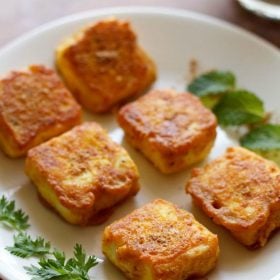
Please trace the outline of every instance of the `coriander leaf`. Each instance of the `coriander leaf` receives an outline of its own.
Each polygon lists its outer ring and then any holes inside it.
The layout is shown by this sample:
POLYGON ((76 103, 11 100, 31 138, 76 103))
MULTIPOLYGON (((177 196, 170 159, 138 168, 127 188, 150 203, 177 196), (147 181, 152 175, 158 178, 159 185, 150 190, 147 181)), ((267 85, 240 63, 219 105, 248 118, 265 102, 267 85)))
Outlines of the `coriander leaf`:
POLYGON ((91 268, 95 266, 99 263, 97 258, 90 256, 88 259, 85 252, 80 244, 76 244, 74 248, 74 252, 75 260, 76 264, 83 268, 84 271, 88 272, 91 268))
POLYGON ((0 224, 1 222, 4 224, 9 227, 19 231, 27 229, 29 226, 28 221, 29 217, 21 210, 16 210, 15 207, 15 201, 8 201, 8 199, 3 195, 0 200, 0 224))
POLYGON ((6 247, 6 248, 11 254, 24 258, 34 256, 43 256, 50 253, 50 247, 51 247, 49 242, 45 242, 45 240, 41 237, 35 238, 37 239, 32 240, 30 236, 25 233, 18 233, 20 234, 14 236, 14 246, 10 247, 6 247))
POLYGON ((224 93, 235 88, 235 77, 233 73, 226 71, 211 71, 209 72, 201 75, 193 80, 188 87, 187 90, 199 97, 203 97, 206 96, 219 94, 224 93))
POLYGON ((239 90, 235 91, 229 92, 221 98, 220 102, 214 107, 214 112, 218 119, 219 124, 226 126, 231 125, 235 125, 250 124, 259 122, 263 120, 265 116, 265 112, 263 106, 263 102, 254 94, 245 90, 239 90))
POLYGON ((242 146, 255 152, 263 156, 264 157, 274 161, 280 165, 280 125, 272 124, 267 124, 259 127, 251 131, 243 137, 241 138, 240 142, 242 146))
POLYGON ((52 258, 45 259, 45 257, 39 261, 39 267, 32 265, 28 267, 25 267, 25 269, 29 275, 33 275, 32 280, 45 280, 54 279, 77 280, 89 280, 88 272, 92 267, 96 266, 99 262, 98 258, 94 256, 87 257, 81 245, 76 244, 74 248, 74 257, 66 260, 64 252, 55 251, 52 258))

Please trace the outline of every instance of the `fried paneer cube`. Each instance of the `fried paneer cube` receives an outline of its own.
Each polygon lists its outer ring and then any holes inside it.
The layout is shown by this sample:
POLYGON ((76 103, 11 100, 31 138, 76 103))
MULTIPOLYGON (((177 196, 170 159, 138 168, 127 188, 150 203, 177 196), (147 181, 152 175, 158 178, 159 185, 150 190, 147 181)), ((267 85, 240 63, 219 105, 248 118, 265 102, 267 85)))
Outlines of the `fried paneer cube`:
POLYGON ((123 218, 106 227, 103 236, 103 252, 109 259, 114 264, 130 279, 136 280, 184 280, 192 276, 203 276, 214 268, 219 254, 218 238, 194 219, 193 215, 177 207, 173 204, 164 200, 158 199, 134 211, 130 214, 123 218))
POLYGON ((81 122, 81 109, 54 71, 41 65, 33 65, 24 71, 13 71, 5 77, 0 80, 0 145, 3 151, 10 157, 19 157, 25 155, 29 149, 43 142, 68 130, 81 122))
POLYGON ((113 142, 109 137, 104 129, 96 123, 92 122, 83 124, 28 151, 26 162, 26 173, 36 186, 41 197, 63 217, 67 221, 72 224, 82 225, 97 224, 105 221, 111 208, 126 198, 137 193, 139 189, 137 168, 125 150, 118 144, 113 142))
POLYGON ((107 19, 96 23, 88 27, 76 35, 66 40, 57 48, 56 57, 56 64, 69 88, 75 95, 78 101, 87 109, 95 113, 101 113, 109 111, 116 104, 130 97, 140 93, 150 86, 156 77, 156 68, 154 63, 151 59, 138 44, 136 35, 128 22, 114 19, 107 19))
POLYGON ((192 165, 200 161, 206 157, 210 151, 214 142, 216 135, 216 119, 212 112, 203 106, 198 98, 188 93, 178 93, 172 90, 154 90, 137 100, 122 107, 118 113, 118 121, 120 125, 124 130, 128 141, 133 146, 138 149, 163 173, 171 173, 179 171, 192 165))
POLYGON ((226 153, 222 156, 211 162, 204 167, 192 170, 192 177, 187 184, 186 191, 191 194, 194 201, 214 222, 223 226, 230 231, 235 238, 246 246, 254 248, 265 245, 272 231, 280 226, 280 169, 272 162, 267 160, 252 152, 240 147, 232 147, 227 149, 226 153))

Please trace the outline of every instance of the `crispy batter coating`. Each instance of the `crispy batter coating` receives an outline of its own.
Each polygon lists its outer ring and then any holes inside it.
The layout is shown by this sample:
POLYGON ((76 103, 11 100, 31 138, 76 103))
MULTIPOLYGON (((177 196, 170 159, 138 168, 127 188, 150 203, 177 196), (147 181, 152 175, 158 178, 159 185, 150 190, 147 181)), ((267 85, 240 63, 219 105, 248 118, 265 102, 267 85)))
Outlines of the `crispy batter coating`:
POLYGON ((46 202, 50 205, 66 220, 70 223, 80 225, 94 224, 102 222, 108 218, 108 210, 129 196, 136 194, 139 190, 138 179, 139 175, 135 165, 125 150, 119 145, 115 143, 110 139, 105 130, 95 123, 92 122, 83 124, 74 128, 70 131, 30 150, 26 160, 26 173, 35 184, 39 193, 46 202))
POLYGON ((118 122, 125 132, 128 140, 133 146, 141 151, 157 168, 164 173, 170 173, 179 171, 190 166, 200 161, 207 156, 212 146, 216 136, 216 119, 212 112, 202 105, 198 98, 188 93, 178 93, 172 90, 154 90, 135 101, 122 107, 118 114, 118 122))
POLYGON ((53 70, 47 68, 41 65, 31 65, 27 71, 13 71, 4 78, 0 80, 0 146, 6 154, 12 157, 18 157, 26 154, 29 149, 67 130, 80 123, 81 119, 81 111, 80 107, 70 93, 65 87, 53 70))
POLYGON ((130 214, 123 218, 106 227, 103 236, 103 252, 116 266, 122 270, 129 279, 138 280, 184 280, 192 276, 202 276, 209 272, 215 266, 219 252, 218 242, 218 238, 195 220, 193 215, 177 207, 171 203, 160 199, 158 199, 134 211, 130 214))
POLYGON ((136 35, 130 26, 129 22, 111 19, 101 21, 90 26, 76 35, 62 43, 57 49, 56 58, 57 66, 70 89, 75 95, 80 103, 90 111, 99 113, 109 111, 116 104, 125 99, 141 92, 148 88, 155 79, 156 75, 156 69, 154 63, 142 49, 138 46, 136 35))
POLYGON ((191 194, 195 203, 204 210, 207 215, 212 218, 215 223, 222 225, 226 228, 242 243, 247 246, 252 247, 264 246, 273 230, 280 226, 280 170, 277 165, 241 147, 236 147, 232 148, 228 148, 224 155, 211 162, 204 167, 192 170, 192 177, 186 187, 186 191, 191 194))

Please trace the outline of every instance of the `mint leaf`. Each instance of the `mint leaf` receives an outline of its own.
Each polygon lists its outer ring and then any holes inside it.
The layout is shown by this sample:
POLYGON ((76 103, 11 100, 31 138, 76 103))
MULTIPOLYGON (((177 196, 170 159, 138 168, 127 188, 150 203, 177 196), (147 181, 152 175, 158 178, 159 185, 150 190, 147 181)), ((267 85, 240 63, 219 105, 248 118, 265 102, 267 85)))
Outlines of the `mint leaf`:
POLYGON ((251 131, 243 137, 241 138, 240 142, 242 146, 255 152, 261 155, 266 158, 274 161, 280 165, 280 125, 271 124, 267 124, 259 127, 251 131))
POLYGON ((200 101, 204 104, 203 105, 211 110, 218 104, 220 100, 224 93, 219 94, 206 96, 204 96, 200 97, 200 101))
POLYGON ((192 81, 190 85, 186 89, 198 97, 201 97, 223 93, 224 93, 235 88, 235 77, 233 73, 225 71, 211 71, 209 72, 201 75, 192 81))
POLYGON ((264 112, 263 102, 254 94, 248 91, 244 90, 238 90, 236 91, 229 92, 221 98, 220 102, 214 107, 214 112, 218 119, 219 124, 226 126, 231 125, 235 125, 250 124, 259 122, 263 120, 265 116, 265 110, 264 112))

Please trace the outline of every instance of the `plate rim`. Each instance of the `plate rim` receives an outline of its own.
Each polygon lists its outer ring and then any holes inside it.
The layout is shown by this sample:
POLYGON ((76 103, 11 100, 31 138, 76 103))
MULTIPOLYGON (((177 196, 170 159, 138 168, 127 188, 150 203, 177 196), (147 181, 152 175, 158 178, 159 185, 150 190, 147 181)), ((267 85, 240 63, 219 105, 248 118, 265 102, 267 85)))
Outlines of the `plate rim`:
MULTIPOLYGON (((28 31, 6 43, 0 48, 0 57, 6 55, 6 52, 9 52, 11 48, 15 48, 18 45, 30 40, 34 37, 50 30, 58 26, 64 25, 73 22, 78 22, 83 19, 88 19, 101 16, 105 16, 111 13, 115 15, 126 14, 132 15, 133 14, 152 14, 182 18, 186 18, 207 23, 211 25, 228 31, 229 32, 233 32, 245 37, 264 48, 280 60, 280 49, 275 45, 260 36, 232 23, 226 21, 222 19, 209 15, 196 12, 181 8, 177 8, 165 6, 159 6, 134 5, 130 6, 124 6, 110 7, 98 9, 94 9, 77 13, 73 13, 47 22, 36 27, 28 31)), ((0 262, 0 277, 4 280, 12 280, 10 272, 9 266, 5 268, 5 264, 0 262)), ((280 279, 280 274, 276 274, 272 279, 280 279)))
POLYGON ((86 11, 77 13, 73 13, 69 15, 58 18, 40 25, 28 31, 6 43, 0 48, 0 56, 5 55, 5 52, 8 52, 10 48, 12 48, 21 43, 29 40, 33 37, 39 34, 61 25, 97 16, 107 15, 108 13, 119 14, 156 14, 166 16, 189 18, 207 23, 232 32, 238 33, 242 36, 244 36, 260 45, 280 58, 280 49, 275 45, 256 34, 232 23, 213 16, 192 11, 186 9, 169 7, 167 6, 160 7, 154 6, 140 6, 135 5, 131 6, 121 6, 109 8, 93 9, 86 11))
POLYGON ((280 7, 273 4, 267 3, 262 1, 248 0, 238 0, 239 4, 250 12, 258 16, 275 21, 279 21, 280 19, 280 7))

